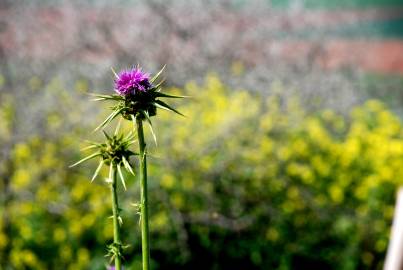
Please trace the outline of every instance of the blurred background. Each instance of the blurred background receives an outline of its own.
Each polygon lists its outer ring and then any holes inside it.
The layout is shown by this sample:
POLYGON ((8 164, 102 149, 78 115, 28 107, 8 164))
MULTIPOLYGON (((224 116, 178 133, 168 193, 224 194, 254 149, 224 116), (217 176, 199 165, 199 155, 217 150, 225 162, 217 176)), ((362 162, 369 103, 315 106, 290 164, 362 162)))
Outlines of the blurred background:
MULTIPOLYGON (((113 93, 112 67, 118 70, 139 64, 152 74, 167 64, 165 91, 193 96, 174 104, 187 118, 161 111, 154 121, 158 139, 158 148, 150 141, 149 177, 152 269, 382 269, 389 238, 397 189, 403 180, 403 4, 398 0, 259 0, 151 1, 105 0, 70 1, 54 0, 0 0, 0 269, 106 269, 106 246, 113 238, 109 189, 103 177, 89 183, 97 162, 71 169, 67 167, 85 155, 78 150, 85 145, 84 139, 101 140, 100 136, 91 132, 109 112, 108 105, 90 101, 89 92, 113 93)), ((130 204, 139 199, 139 184, 136 177, 131 177, 128 192, 120 191, 123 211, 123 240, 130 245, 125 251, 125 269, 141 269, 140 237, 137 212, 130 204)))

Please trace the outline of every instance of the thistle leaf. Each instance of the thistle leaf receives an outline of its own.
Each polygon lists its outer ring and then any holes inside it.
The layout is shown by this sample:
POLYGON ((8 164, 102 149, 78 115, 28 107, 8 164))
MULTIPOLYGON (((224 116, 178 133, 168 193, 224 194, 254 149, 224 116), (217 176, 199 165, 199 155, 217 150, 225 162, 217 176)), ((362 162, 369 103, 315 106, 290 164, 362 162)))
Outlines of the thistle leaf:
POLYGON ((110 122, 119 114, 123 111, 124 108, 120 108, 122 109, 118 109, 114 111, 93 131, 95 132, 101 128, 105 126, 110 122))
POLYGON ((128 142, 124 145, 129 146, 135 143, 137 141, 133 140, 128 142))
POLYGON ((150 117, 147 111, 143 110, 141 112, 145 117, 149 124, 152 124, 151 121, 150 117))
POLYGON ((119 77, 115 71, 113 67, 111 67, 112 72, 116 78, 120 78, 119 77))
POLYGON ((130 140, 134 138, 134 134, 132 130, 130 130, 124 138, 123 140, 126 140, 124 141, 129 140, 130 140))
POLYGON ((119 134, 118 133, 120 129, 121 123, 121 119, 119 119, 119 120, 114 133, 115 136, 119 134))
POLYGON ((155 107, 159 107, 159 108, 174 112, 182 116, 184 116, 184 115, 164 102, 160 100, 156 100, 154 104, 157 106, 155 107))
POLYGON ((118 101, 122 99, 120 99, 115 97, 112 97, 112 96, 108 98, 104 97, 95 98, 90 101, 101 101, 110 100, 114 100, 118 101))
POLYGON ((163 78, 159 83, 154 86, 154 91, 156 92, 160 92, 161 88, 161 85, 165 82, 165 78, 163 78))
POLYGON ((190 96, 186 96, 174 95, 167 94, 160 92, 156 92, 155 91, 154 96, 158 98, 158 97, 173 98, 190 98, 190 96))
POLYGON ((106 144, 94 142, 89 140, 84 140, 84 142, 86 142, 90 144, 95 145, 98 147, 105 145, 106 144))
POLYGON ((134 176, 135 174, 132 168, 126 158, 123 156, 122 159, 123 164, 126 170, 132 174, 134 176))
POLYGON ((123 186, 125 190, 127 190, 124 177, 122 171, 121 172, 121 167, 118 163, 117 167, 120 178, 123 186))
POLYGON ((123 100, 123 97, 122 97, 118 95, 107 95, 94 93, 90 93, 88 94, 95 97, 94 101, 107 100, 123 100))
POLYGON ((111 138, 107 133, 105 130, 102 130, 103 133, 105 137, 109 140, 111 140, 111 138))
POLYGON ((151 120, 147 111, 142 111, 143 115, 145 116, 150 129, 152 135, 156 146, 157 146, 157 141, 156 136, 153 129, 151 120))
POLYGON ((151 122, 148 122, 148 125, 150 129, 152 135, 156 146, 158 146, 157 143, 157 139, 155 134, 153 130, 153 128, 151 122))
POLYGON ((166 66, 167 65, 164 65, 159 72, 150 79, 151 84, 152 83, 161 75, 164 70, 166 66))
POLYGON ((94 144, 89 146, 79 149, 81 150, 79 151, 85 151, 91 149, 96 148, 99 146, 94 144))
POLYGON ((80 164, 97 156, 101 155, 101 153, 97 152, 95 153, 94 153, 84 158, 73 164, 69 166, 71 168, 80 164))
POLYGON ((105 161, 101 160, 97 168, 94 173, 93 178, 92 176, 91 182, 93 182, 98 175, 104 163, 104 162, 105 161))
POLYGON ((100 98, 108 98, 113 96, 109 95, 108 95, 96 93, 88 93, 88 95, 100 98))
POLYGON ((109 118, 110 120, 112 116, 113 117, 116 112, 117 111, 113 111, 100 125, 95 128, 93 132, 94 132, 100 129, 101 128, 106 125, 107 122, 108 124, 109 118))
POLYGON ((134 143, 138 140, 135 139, 135 135, 133 134, 128 138, 125 140, 130 140, 130 144, 134 143))

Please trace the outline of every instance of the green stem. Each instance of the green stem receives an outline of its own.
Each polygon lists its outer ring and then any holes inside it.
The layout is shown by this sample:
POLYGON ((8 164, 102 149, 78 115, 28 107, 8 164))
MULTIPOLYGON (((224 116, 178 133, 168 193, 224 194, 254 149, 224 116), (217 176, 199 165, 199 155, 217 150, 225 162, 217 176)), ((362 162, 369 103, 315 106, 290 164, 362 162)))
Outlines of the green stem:
POLYGON ((140 176, 141 196, 141 200, 140 204, 141 208, 141 223, 142 245, 143 270, 149 270, 150 268, 149 259, 150 261, 149 242, 149 236, 148 213, 148 207, 147 184, 147 174, 146 151, 146 145, 144 139, 144 135, 143 128, 142 119, 137 118, 136 120, 140 154, 140 176))
POLYGON ((111 167, 111 171, 110 173, 112 180, 111 186, 112 206, 113 216, 114 238, 114 246, 117 250, 116 249, 115 260, 115 269, 117 270, 121 270, 121 243, 120 234, 119 213, 119 207, 117 195, 117 173, 116 166, 114 163, 111 167))

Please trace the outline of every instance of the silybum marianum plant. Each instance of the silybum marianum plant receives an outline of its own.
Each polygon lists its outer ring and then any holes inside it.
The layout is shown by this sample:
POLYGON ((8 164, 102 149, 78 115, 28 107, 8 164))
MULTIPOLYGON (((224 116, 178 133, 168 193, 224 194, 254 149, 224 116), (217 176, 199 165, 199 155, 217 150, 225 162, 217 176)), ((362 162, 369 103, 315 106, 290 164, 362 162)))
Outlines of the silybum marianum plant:
POLYGON ((94 94, 95 100, 104 101, 112 101, 116 103, 112 106, 112 113, 95 129, 97 130, 102 128, 108 124, 119 115, 125 119, 133 122, 133 126, 137 133, 139 149, 139 168, 140 192, 141 196, 139 205, 141 217, 142 250, 143 270, 148 270, 150 265, 148 207, 147 178, 147 152, 143 129, 143 121, 147 122, 156 143, 156 138, 152 126, 151 118, 157 114, 157 108, 167 110, 182 115, 182 114, 162 100, 164 98, 183 98, 184 96, 171 95, 161 92, 161 86, 164 81, 159 79, 164 68, 159 71, 156 75, 152 77, 147 73, 143 72, 138 66, 134 68, 122 71, 117 74, 114 71, 115 79, 115 93, 110 95, 94 94))
POLYGON ((161 98, 183 98, 184 96, 171 95, 161 92, 161 87, 163 80, 157 81, 164 68, 159 71, 152 79, 148 73, 144 73, 139 67, 128 70, 124 70, 117 74, 114 71, 115 79, 115 94, 110 95, 94 94, 97 101, 111 100, 117 102, 112 108, 112 112, 95 130, 101 129, 109 123, 115 118, 120 115, 125 119, 133 121, 133 125, 137 126, 137 119, 142 120, 146 120, 152 131, 154 138, 155 136, 152 129, 152 125, 150 117, 155 116, 158 108, 174 112, 181 115, 183 115, 168 104, 161 100, 161 98))
POLYGON ((115 266, 109 269, 123 270, 122 263, 124 246, 121 241, 120 228, 123 222, 120 214, 119 201, 117 195, 117 175, 118 173, 123 187, 126 189, 125 179, 122 170, 125 170, 129 173, 134 175, 134 171, 129 162, 130 157, 137 154, 131 151, 129 148, 135 141, 133 131, 126 135, 119 134, 119 125, 118 125, 113 135, 108 135, 104 130, 105 139, 106 139, 104 143, 93 142, 89 141, 89 145, 81 150, 88 151, 90 150, 95 151, 71 166, 73 167, 91 159, 98 158, 99 160, 99 164, 92 177, 91 182, 95 179, 104 165, 109 167, 109 177, 105 180, 111 186, 112 213, 114 237, 113 243, 108 246, 108 252, 107 256, 111 256, 111 263, 114 259, 115 266))

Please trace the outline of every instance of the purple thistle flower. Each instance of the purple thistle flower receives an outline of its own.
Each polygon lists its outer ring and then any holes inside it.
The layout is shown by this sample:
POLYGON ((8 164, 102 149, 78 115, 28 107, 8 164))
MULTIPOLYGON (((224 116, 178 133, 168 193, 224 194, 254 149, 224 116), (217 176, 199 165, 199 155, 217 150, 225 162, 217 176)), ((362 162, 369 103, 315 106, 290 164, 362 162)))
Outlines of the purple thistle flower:
POLYGON ((135 94, 138 92, 144 92, 148 90, 151 86, 149 74, 145 73, 139 68, 133 68, 129 70, 124 70, 120 72, 115 80, 115 92, 122 96, 126 96, 131 94, 135 94))

